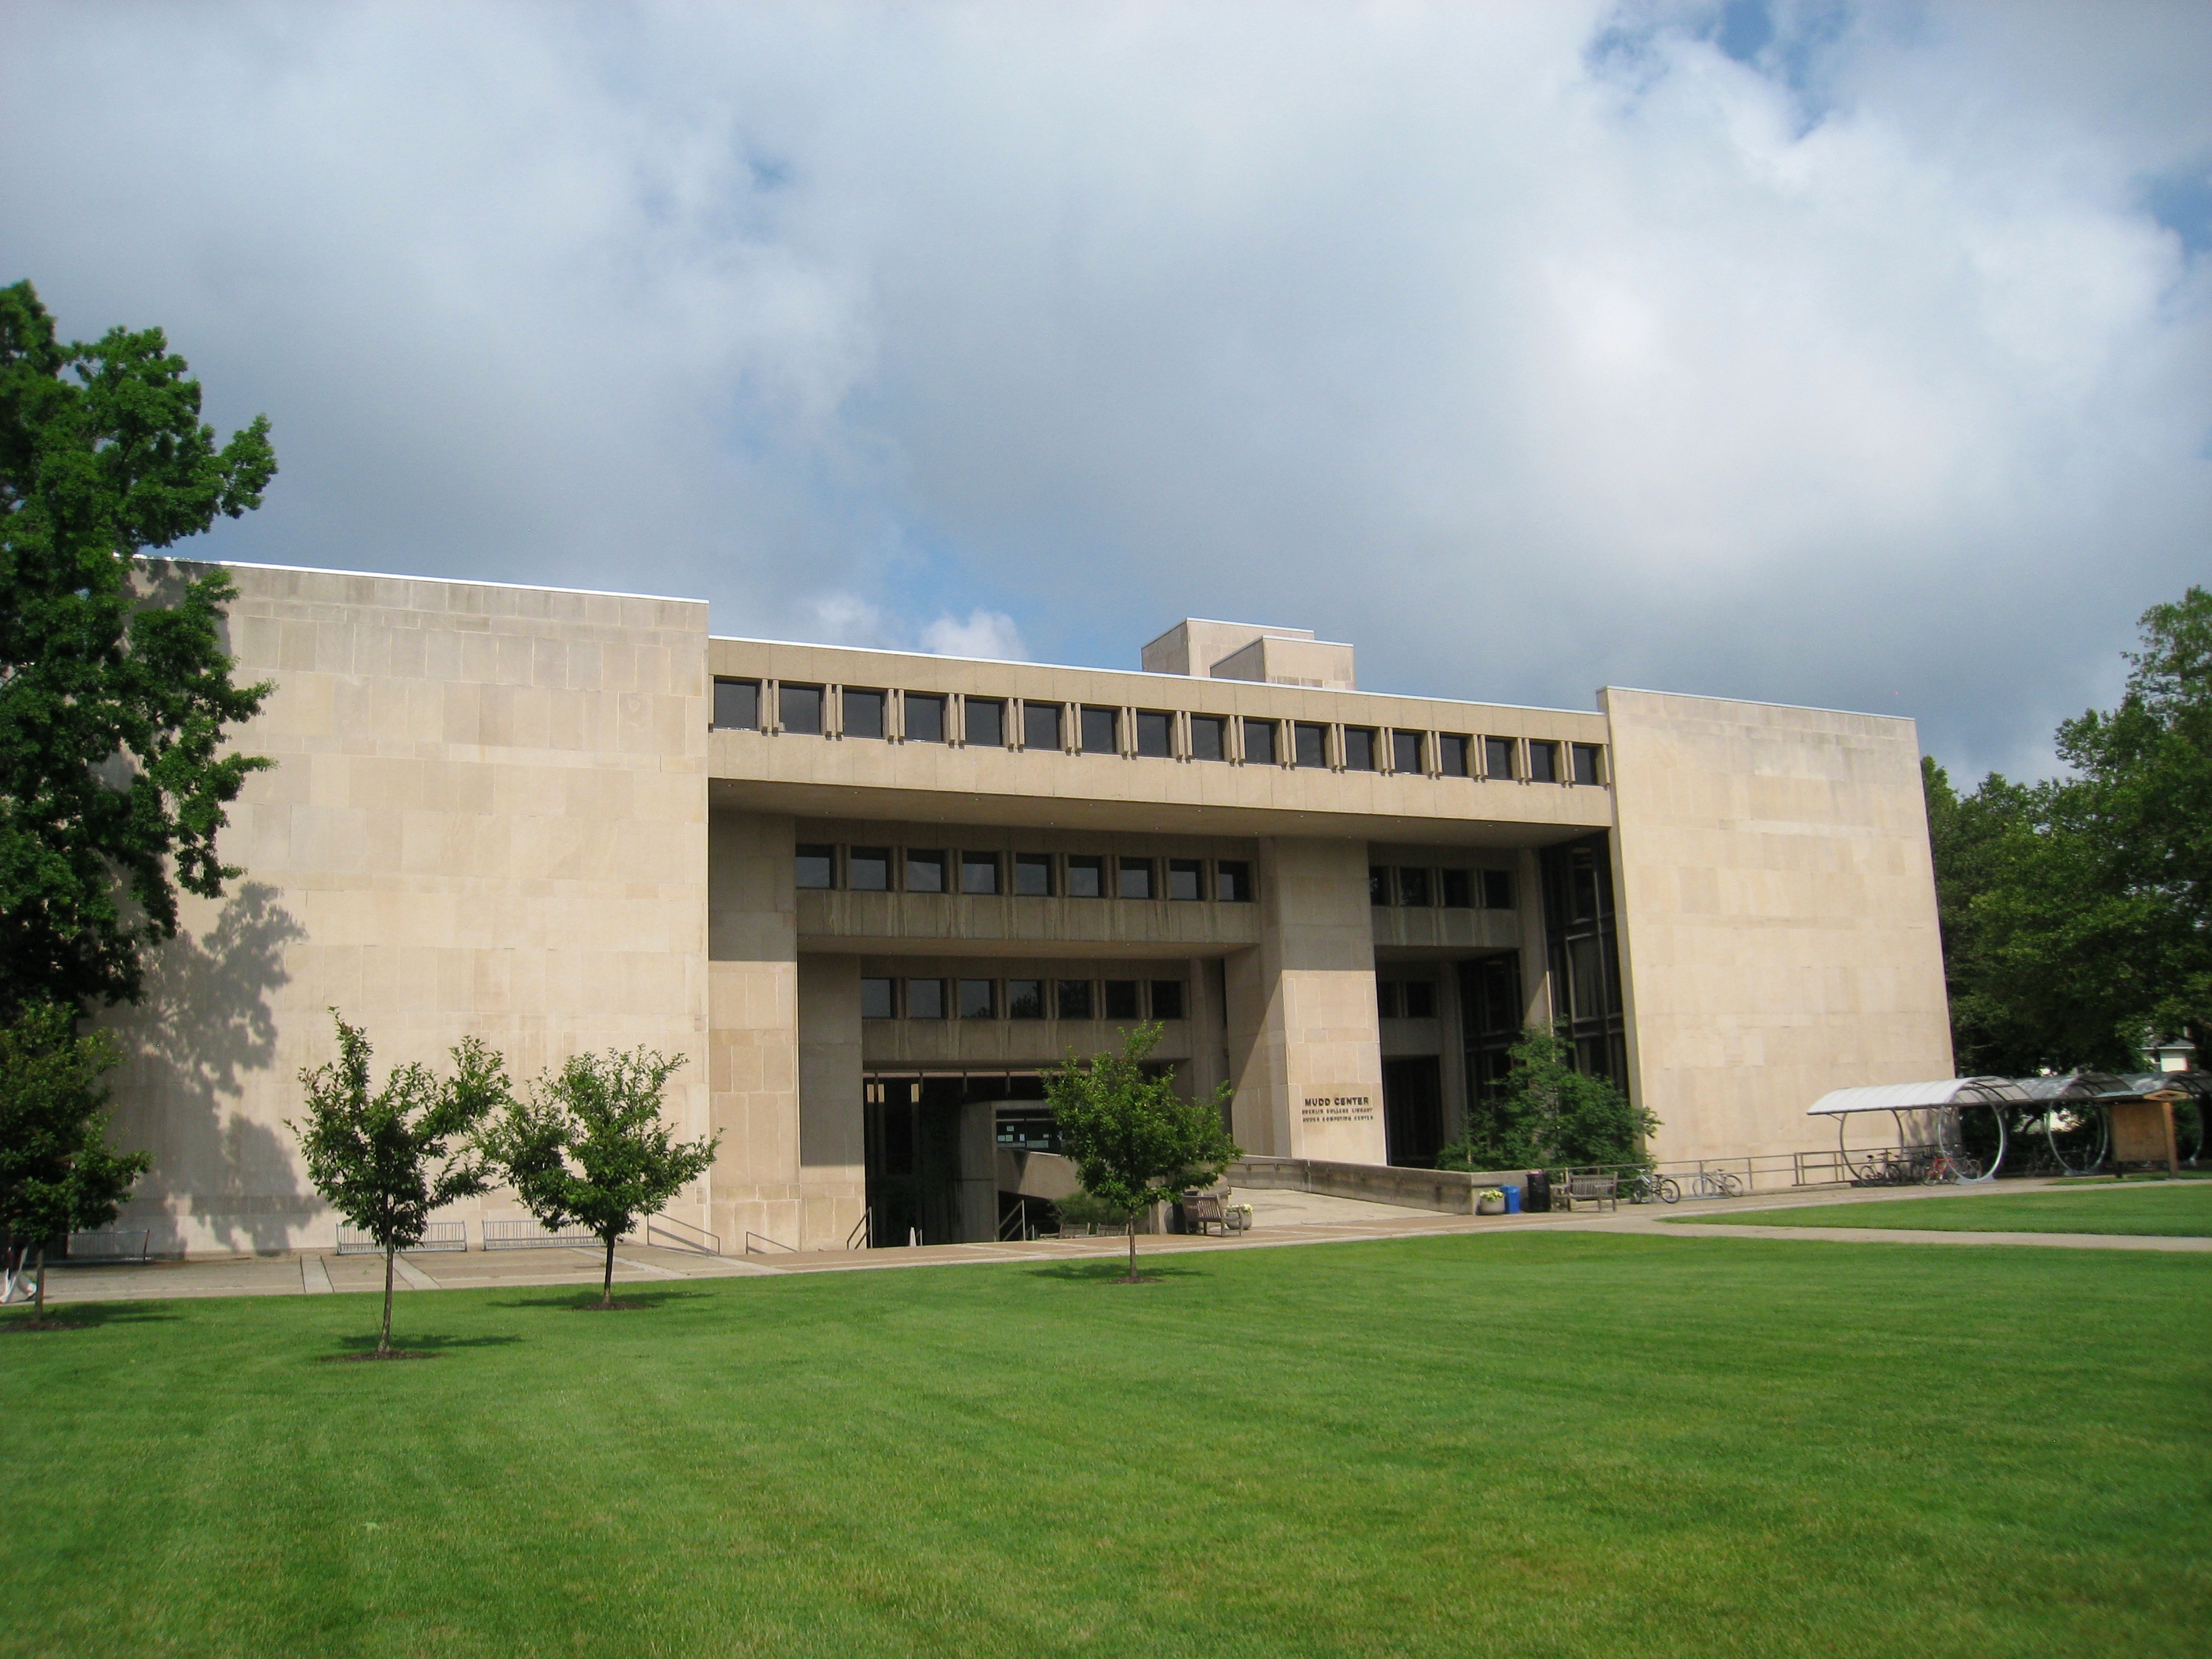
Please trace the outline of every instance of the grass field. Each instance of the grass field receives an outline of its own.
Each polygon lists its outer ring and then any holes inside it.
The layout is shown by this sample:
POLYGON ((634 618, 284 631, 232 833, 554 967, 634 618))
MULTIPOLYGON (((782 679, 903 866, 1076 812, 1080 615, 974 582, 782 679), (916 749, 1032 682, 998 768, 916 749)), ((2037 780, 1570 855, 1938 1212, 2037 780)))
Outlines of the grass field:
POLYGON ((1685 1223, 1978 1231, 2048 1232, 2179 1237, 2212 1236, 2212 1182, 2100 1183, 2087 1188, 1983 1193, 1813 1206, 1678 1218, 1685 1223))
POLYGON ((2212 1259, 2143 1254, 1519 1234, 1165 1257, 1152 1284, 1115 1285, 1115 1263, 1024 1264, 715 1281, 634 1292, 652 1306, 600 1314, 574 1291, 444 1292, 402 1298, 398 1335, 434 1358, 385 1365, 325 1363, 373 1341, 374 1299, 356 1295, 86 1307, 64 1332, 1 1332, 0 1503, 9 1535, 0 1654, 87 1656, 1178 1655, 2200 1655, 2212 1620, 2212 1259))

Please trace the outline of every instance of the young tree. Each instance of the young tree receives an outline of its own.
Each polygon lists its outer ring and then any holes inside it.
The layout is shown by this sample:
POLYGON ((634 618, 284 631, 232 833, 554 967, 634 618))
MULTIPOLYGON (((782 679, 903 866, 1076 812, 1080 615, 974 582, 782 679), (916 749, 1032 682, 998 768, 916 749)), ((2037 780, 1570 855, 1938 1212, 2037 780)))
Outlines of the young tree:
POLYGON ((1073 1060, 1047 1074, 1046 1089, 1066 1155, 1074 1163, 1084 1189, 1127 1217, 1129 1254, 1127 1283, 1138 1283, 1136 1221, 1145 1208, 1194 1185, 1209 1184, 1243 1152, 1230 1138, 1223 1119, 1233 1091, 1225 1082, 1206 1100, 1187 1100, 1174 1091, 1171 1074, 1149 1078, 1142 1064, 1161 1037, 1164 1027, 1153 1022, 1127 1033, 1121 1054, 1101 1054, 1086 1061, 1073 1060))
POLYGON ((119 1154, 107 1146, 105 1075, 118 1060, 112 1037, 102 1031, 77 1036, 71 1011, 52 1004, 27 1006, 0 1030, 0 1228, 4 1228, 4 1258, 0 1260, 12 1295, 28 1251, 36 1250, 35 1324, 44 1323, 45 1243, 55 1236, 100 1227, 111 1221, 149 1161, 143 1152, 119 1154))
POLYGON ((712 1166, 720 1136, 692 1143, 677 1143, 659 1114, 666 1081, 685 1061, 641 1048, 635 1052, 573 1055, 556 1074, 539 1079, 528 1102, 514 1102, 483 1138, 486 1150, 532 1214, 550 1231, 576 1224, 592 1232, 605 1246, 602 1308, 612 1308, 611 1276, 617 1242, 712 1166))
POLYGON ((433 1212, 450 1202, 488 1190, 490 1173, 470 1137, 513 1096, 500 1055, 476 1038, 467 1038, 451 1050, 454 1075, 441 1080, 418 1062, 394 1069, 382 1090, 371 1093, 371 1048, 362 1030, 348 1025, 333 1010, 340 1051, 338 1060, 300 1073, 307 1097, 305 1125, 286 1123, 300 1137, 313 1184, 346 1220, 372 1237, 385 1255, 385 1295, 376 1357, 388 1357, 396 1255, 422 1241, 433 1212))
POLYGON ((1644 1158, 1643 1144, 1660 1122, 1648 1109, 1636 1106, 1610 1079, 1576 1070, 1572 1047, 1562 1036, 1542 1026, 1529 1026, 1509 1052, 1510 1068, 1495 1091, 1472 1104, 1466 1138, 1442 1150, 1438 1167, 1467 1170, 1620 1165, 1639 1163, 1644 1158))
POLYGON ((178 889, 212 898, 237 871, 219 862, 216 838, 245 779, 268 760, 222 751, 228 730, 256 713, 270 685, 234 686, 220 629, 233 588, 219 570, 166 592, 132 558, 255 508, 276 466, 262 418, 222 443, 200 419, 200 388, 158 331, 112 331, 96 343, 63 343, 29 283, 0 289, 0 1020, 29 1002, 56 1002, 78 1008, 137 998, 145 947, 176 934, 178 889))

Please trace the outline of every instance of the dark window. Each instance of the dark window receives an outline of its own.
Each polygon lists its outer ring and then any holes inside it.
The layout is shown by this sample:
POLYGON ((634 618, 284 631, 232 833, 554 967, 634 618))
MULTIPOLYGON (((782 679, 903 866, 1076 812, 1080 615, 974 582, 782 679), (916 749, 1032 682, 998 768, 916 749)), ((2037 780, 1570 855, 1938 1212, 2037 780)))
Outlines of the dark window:
POLYGON ((1274 764, 1277 761, 1277 724, 1273 720, 1246 719, 1243 721, 1244 758, 1249 764, 1274 764))
POLYGON ((1196 860, 1170 860, 1168 866, 1168 897, 1171 900, 1197 901, 1203 898, 1203 861, 1196 860))
POLYGON ((1422 733, 1399 730, 1392 732, 1392 762, 1395 771, 1403 774, 1419 774, 1425 771, 1422 761, 1422 733))
POLYGON ((1468 739, 1462 736, 1452 734, 1440 734, 1437 738, 1438 770, 1443 775, 1462 777, 1468 776, 1468 739))
POLYGON ((1151 899, 1154 895, 1153 867, 1151 860, 1122 858, 1117 860, 1118 872, 1117 895, 1123 899, 1151 899))
POLYGON ((715 729, 757 729, 759 724, 759 683, 754 680, 717 679, 714 682, 712 724, 715 729))
POLYGON ((881 738, 884 734, 885 692, 878 690, 858 690, 848 688, 842 693, 842 728, 844 735, 853 738, 881 738))
POLYGON ((1399 982, 1391 981, 1378 981, 1376 984, 1376 1000, 1379 1016, 1383 1018, 1396 1018, 1401 1017, 1402 1004, 1399 982))
POLYGON ((1054 703, 1028 702, 1024 704, 1024 742, 1026 748, 1050 750, 1061 749, 1061 708, 1054 703))
POLYGON ((1370 895, 1371 906, 1382 907, 1389 905, 1392 901, 1389 871, 1387 866, 1370 866, 1370 895))
POLYGON ((1253 897, 1250 868, 1249 862, 1221 860, 1216 863, 1215 897, 1220 902, 1249 902, 1253 897))
POLYGON ((1530 781, 1541 783, 1552 783, 1559 781, 1557 744, 1543 741, 1532 741, 1528 745, 1530 781))
POLYGON ((1400 868, 1398 873, 1399 902, 1401 905, 1415 907, 1428 907, 1431 902, 1431 872, 1425 868, 1400 868))
POLYGON ((1017 1019, 1033 1019, 1044 1018, 1043 981, 1033 979, 1008 980, 1006 993, 1008 1018, 1017 1019))
POLYGON ((1594 786, 1599 784, 1599 749, 1597 745, 1577 744, 1571 747, 1572 781, 1577 784, 1594 786))
POLYGON ((795 882, 799 889, 826 890, 835 886, 835 849, 832 846, 800 844, 796 847, 795 882))
POLYGON ((909 851, 906 854, 904 888, 908 893, 940 893, 946 890, 944 853, 940 851, 909 851))
POLYGON ((1484 739, 1486 777, 1495 780, 1510 780, 1514 775, 1514 744, 1512 739, 1492 737, 1484 739))
POLYGON ((1220 717, 1193 715, 1190 720, 1191 753, 1194 759, 1204 761, 1222 761, 1225 757, 1225 720, 1220 717))
POLYGON ((1171 755, 1170 732, 1170 715, 1163 712, 1139 710, 1135 715, 1137 753, 1142 757, 1168 757, 1171 755))
POLYGON ((889 848, 854 847, 849 850, 848 860, 848 884, 854 891, 884 891, 889 890, 891 867, 891 855, 889 848))
POLYGON ((958 981, 958 1013, 961 1019, 989 1019, 995 1016, 994 982, 988 979, 963 979, 958 981))
POLYGON ((1066 860, 1066 893, 1071 897, 1099 897, 1104 896, 1103 858, 1098 855, 1069 855, 1066 860))
POLYGON ((1107 979, 1103 983, 1103 1017, 1109 1019, 1136 1019, 1140 1018, 1139 996, 1139 981, 1107 979))
POLYGON ((1513 877, 1510 872, 1486 869, 1481 872, 1483 908, 1495 909, 1511 909, 1515 908, 1513 877))
POLYGON ((963 852, 961 856, 961 890, 967 894, 994 895, 1000 891, 1000 857, 995 852, 963 852))
POLYGON ((1346 768, 1350 770, 1370 771, 1376 769, 1376 732, 1373 729, 1347 726, 1344 732, 1346 768))
POLYGON ((1058 1017, 1062 1019, 1087 1019, 1091 1018, 1091 982, 1086 980, 1062 980, 1056 982, 1056 1006, 1058 1017))
POLYGON ((1294 755, 1295 764, 1301 768, 1322 768, 1326 766, 1325 728, 1322 725, 1300 722, 1294 726, 1295 750, 1294 755))
POLYGON ((965 742, 976 746, 1003 746, 1006 741, 1005 704, 1001 700, 970 698, 965 701, 965 742))
POLYGON ((823 688, 817 685, 797 685, 786 683, 779 690, 779 709, 782 726, 787 732, 802 734, 820 734, 823 728, 823 688))
POLYGON ((1473 872, 1463 869, 1448 869, 1441 872, 1441 904, 1445 908, 1473 908, 1474 902, 1473 872))
POLYGON ((942 743, 945 736, 945 699, 941 696, 908 693, 903 698, 904 717, 904 735, 908 740, 942 743))
POLYGON ((894 1017, 893 981, 889 978, 864 977, 860 980, 860 1010, 863 1018, 887 1019, 894 1017))
POLYGON ((1117 712, 1115 708, 1085 706, 1080 711, 1080 734, 1082 751, 1085 753, 1118 753, 1117 730, 1117 712))
POLYGON ((1014 860, 1014 892, 1017 896, 1049 896, 1053 891, 1051 855, 1044 854, 1016 854, 1014 860))
POLYGON ((1155 981, 1151 982, 1151 1017, 1157 1020, 1181 1019, 1184 1018, 1184 988, 1182 981, 1155 981))
POLYGON ((1436 1018, 1435 987, 1432 982, 1425 981, 1408 981, 1402 986, 1404 1017, 1409 1018, 1427 1019, 1436 1018))
POLYGON ((909 979, 907 982, 907 1017, 911 1019, 941 1019, 945 1018, 945 982, 939 979, 909 979))

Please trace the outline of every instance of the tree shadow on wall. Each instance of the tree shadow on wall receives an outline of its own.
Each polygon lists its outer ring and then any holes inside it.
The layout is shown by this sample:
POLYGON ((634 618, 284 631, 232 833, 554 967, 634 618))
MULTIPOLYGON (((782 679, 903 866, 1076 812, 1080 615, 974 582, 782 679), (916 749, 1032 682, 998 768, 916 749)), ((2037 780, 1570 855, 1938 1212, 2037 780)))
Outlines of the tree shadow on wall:
POLYGON ((150 1225, 158 1235, 153 1248, 176 1248, 179 1237, 159 1238, 178 1209, 207 1223, 226 1248, 242 1252, 287 1249, 296 1225, 322 1206, 300 1183, 293 1143, 278 1127, 250 1121, 235 1110, 249 1078, 272 1066, 278 1034, 270 994, 288 982, 284 951, 306 932, 278 901, 278 889, 246 881, 224 901, 213 927, 197 938, 186 928, 150 957, 141 1004, 112 1018, 126 1060, 116 1079, 115 1143, 151 1151, 155 1162, 118 1225, 150 1225))

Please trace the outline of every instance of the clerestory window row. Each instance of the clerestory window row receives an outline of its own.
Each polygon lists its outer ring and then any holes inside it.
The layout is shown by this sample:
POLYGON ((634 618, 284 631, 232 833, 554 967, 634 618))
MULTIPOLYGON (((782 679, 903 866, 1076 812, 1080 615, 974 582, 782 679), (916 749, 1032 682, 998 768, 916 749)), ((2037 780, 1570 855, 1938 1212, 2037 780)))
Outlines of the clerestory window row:
POLYGON ((795 884, 799 889, 1048 898, 1151 900, 1241 903, 1253 899, 1253 871, 1250 860, 900 847, 801 843, 795 846, 795 884))
POLYGON ((1182 980, 893 977, 863 976, 860 981, 861 1016, 866 1019, 942 1020, 945 1019, 1178 1020, 1186 1018, 1185 984, 1182 980))

